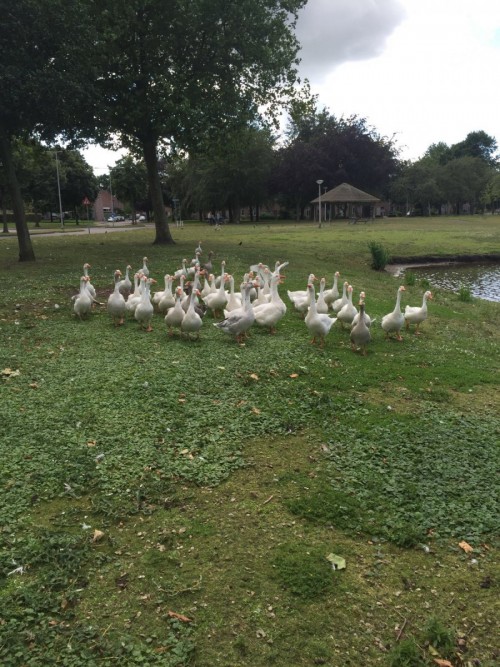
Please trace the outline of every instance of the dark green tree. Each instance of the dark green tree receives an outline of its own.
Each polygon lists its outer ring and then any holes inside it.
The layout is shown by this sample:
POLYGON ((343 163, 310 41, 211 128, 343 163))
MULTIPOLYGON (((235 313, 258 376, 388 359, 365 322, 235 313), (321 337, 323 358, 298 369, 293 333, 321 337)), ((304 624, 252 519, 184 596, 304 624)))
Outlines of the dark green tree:
MULTIPOLYGON (((64 177, 64 181, 61 187, 61 196, 64 208, 72 211, 77 222, 81 211, 84 198, 94 201, 98 192, 98 184, 92 168, 78 151, 74 150, 58 150, 58 157, 61 169, 64 177)), ((53 151, 50 151, 52 160, 54 159, 53 151)))
POLYGON ((461 213, 461 205, 465 203, 469 204, 471 208, 471 213, 474 213, 477 203, 481 201, 482 194, 485 190, 492 175, 492 168, 482 158, 476 157, 462 157, 449 162, 440 169, 438 179, 439 185, 445 198, 454 205, 456 214, 461 213))
POLYGON ((291 124, 288 131, 289 142, 279 153, 279 163, 274 179, 275 186, 295 209, 297 216, 302 217, 304 208, 317 194, 316 180, 322 179, 329 190, 345 181, 374 195, 385 195, 392 180, 399 171, 398 151, 393 139, 382 137, 361 118, 354 116, 347 118, 336 118, 325 109, 317 111, 314 99, 306 98, 291 106, 291 124))
POLYGON ((166 217, 158 168, 158 152, 161 144, 193 150, 209 136, 219 135, 257 115, 260 106, 265 104, 269 113, 276 113, 283 100, 292 93, 296 75, 295 64, 298 45, 293 28, 298 11, 307 0, 241 0, 237 2, 218 0, 110 0, 104 4, 95 0, 93 12, 100 31, 100 40, 96 53, 100 60, 101 74, 98 78, 100 106, 99 127, 118 133, 124 145, 142 153, 146 166, 156 228, 155 244, 173 243, 166 217))
MULTIPOLYGON (((91 62, 93 41, 92 23, 86 3, 81 0, 0 0, 0 14, 3 20, 0 35, 0 158, 9 192, 15 220, 21 261, 32 261, 35 257, 26 223, 23 199, 14 161, 13 148, 15 139, 34 137, 50 141, 59 135, 74 135, 84 116, 88 101, 93 97, 91 87, 95 78, 91 62)), ((90 120, 85 124, 90 127, 90 120)))
POLYGON ((253 125, 249 125, 227 134, 223 140, 213 142, 204 154, 191 156, 184 172, 184 188, 186 204, 195 209, 213 210, 227 209, 229 213, 229 222, 240 223, 240 209, 249 206, 252 216, 258 217, 259 208, 266 199, 270 175, 274 162, 274 139, 269 129, 253 125))
POLYGON ((497 154, 498 146, 495 138, 482 131, 476 131, 468 134, 462 142, 452 145, 450 149, 451 159, 456 159, 466 157, 478 158, 482 160, 487 164, 491 166, 498 166, 498 160, 497 154))

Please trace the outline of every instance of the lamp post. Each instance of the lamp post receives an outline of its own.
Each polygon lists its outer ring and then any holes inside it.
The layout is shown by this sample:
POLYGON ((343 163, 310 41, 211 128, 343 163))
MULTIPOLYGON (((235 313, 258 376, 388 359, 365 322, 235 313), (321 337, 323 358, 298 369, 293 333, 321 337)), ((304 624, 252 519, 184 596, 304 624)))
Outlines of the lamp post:
POLYGON ((58 193, 59 205, 60 220, 61 228, 64 229, 64 221, 62 208, 62 204, 60 184, 59 166, 58 157, 58 151, 55 151, 56 168, 57 180, 58 193))
POLYGON ((114 204, 113 197, 112 184, 111 173, 111 169, 108 167, 110 169, 109 174, 110 191, 111 201, 111 211, 112 225, 114 228, 114 204))
POLYGON ((319 200, 319 228, 321 228, 321 185, 322 185, 324 181, 321 179, 319 179, 315 181, 318 185, 319 195, 318 202, 319 200))

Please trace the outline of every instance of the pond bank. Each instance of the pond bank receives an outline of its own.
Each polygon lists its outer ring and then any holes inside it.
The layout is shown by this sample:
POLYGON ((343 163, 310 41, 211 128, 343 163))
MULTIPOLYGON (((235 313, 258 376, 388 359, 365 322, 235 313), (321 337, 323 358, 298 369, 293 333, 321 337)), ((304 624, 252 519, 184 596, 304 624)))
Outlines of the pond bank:
POLYGON ((488 253, 486 254, 474 254, 442 256, 427 255, 416 257, 401 257, 395 256, 391 258, 391 263, 385 266, 385 270, 393 276, 398 277, 406 269, 411 267, 413 268, 431 266, 445 266, 458 264, 483 263, 496 263, 500 262, 500 253, 488 253))

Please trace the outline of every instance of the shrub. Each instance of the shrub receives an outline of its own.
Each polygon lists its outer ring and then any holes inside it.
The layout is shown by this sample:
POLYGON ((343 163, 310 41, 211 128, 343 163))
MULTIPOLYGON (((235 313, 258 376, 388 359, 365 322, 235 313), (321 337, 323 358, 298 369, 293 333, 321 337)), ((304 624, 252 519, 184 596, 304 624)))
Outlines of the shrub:
POLYGON ((458 295, 459 301, 465 302, 466 303, 470 303, 473 301, 473 297, 471 292, 470 289, 464 286, 459 287, 458 295))
POLYGON ((455 637, 454 632, 443 625, 439 619, 432 617, 434 618, 430 618, 425 630, 425 641, 436 649, 445 656, 449 657, 452 653, 455 646, 455 637))
POLYGON ((419 647, 413 639, 406 639, 396 645, 391 652, 389 660, 389 667, 424 667, 426 663, 422 657, 419 647))
POLYGON ((405 279, 405 284, 409 286, 414 286, 416 283, 416 278, 415 274, 410 271, 406 271, 404 275, 405 279))
POLYGON ((390 261, 390 256, 387 250, 379 242, 372 241, 368 244, 372 257, 371 268, 375 270, 383 270, 390 261))

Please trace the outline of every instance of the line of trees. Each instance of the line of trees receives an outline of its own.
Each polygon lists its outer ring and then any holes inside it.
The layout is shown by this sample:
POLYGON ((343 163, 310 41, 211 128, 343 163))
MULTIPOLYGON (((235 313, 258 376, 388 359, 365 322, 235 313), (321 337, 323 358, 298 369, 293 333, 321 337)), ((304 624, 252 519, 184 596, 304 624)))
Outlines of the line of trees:
POLYGON ((257 217, 262 204, 273 200, 275 209, 286 210, 299 220, 317 192, 316 180, 321 178, 329 189, 346 181, 407 211, 440 212, 445 204, 458 212, 466 202, 473 212, 478 205, 499 206, 500 190, 496 140, 481 131, 470 133, 465 140, 450 147, 442 143, 431 146, 422 159, 410 164, 401 161, 394 137, 383 137, 361 117, 337 118, 325 109, 320 110, 307 84, 297 87, 298 42, 293 34, 297 13, 307 0, 248 0, 232 3, 207 0, 47 0, 0 0, 3 29, 0 33, 0 204, 13 208, 21 261, 35 259, 23 206, 28 201, 37 213, 54 208, 53 155, 46 146, 57 148, 66 207, 77 208, 83 191, 91 199, 97 184, 77 149, 90 141, 108 145, 112 138, 131 153, 111 170, 115 193, 131 207, 151 210, 155 224, 155 243, 173 243, 163 203, 175 197, 183 202, 186 211, 228 210, 230 222, 238 222, 241 206, 248 206, 257 217), (284 138, 276 134, 282 107, 288 110, 289 122, 284 138))
POLYGON ((422 158, 414 163, 402 164, 399 175, 392 184, 389 190, 390 197, 402 210, 429 215, 433 213, 463 213, 463 207, 467 206, 470 213, 474 213, 478 207, 488 207, 494 211, 500 204, 500 184, 499 163, 496 154, 498 146, 495 139, 482 131, 470 132, 463 141, 451 146, 441 143, 431 145, 422 158))

